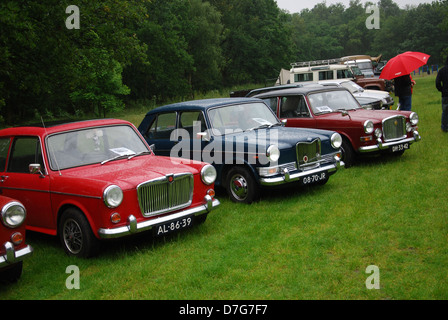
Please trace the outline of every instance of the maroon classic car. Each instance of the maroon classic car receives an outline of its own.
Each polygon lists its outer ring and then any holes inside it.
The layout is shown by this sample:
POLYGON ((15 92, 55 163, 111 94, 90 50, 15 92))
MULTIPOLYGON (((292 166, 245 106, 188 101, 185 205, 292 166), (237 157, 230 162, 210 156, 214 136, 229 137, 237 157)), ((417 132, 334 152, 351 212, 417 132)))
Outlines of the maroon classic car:
POLYGON ((265 89, 256 89, 250 96, 262 99, 272 108, 281 119, 287 119, 286 126, 295 127, 303 127, 333 130, 341 134, 343 140, 342 144, 343 160, 346 167, 352 165, 357 154, 388 152, 399 155, 409 148, 412 143, 421 140, 418 130, 418 113, 407 111, 383 110, 364 110, 350 92, 344 88, 332 87, 317 85, 306 85, 301 87, 273 87, 265 89))
POLYGON ((33 248, 25 243, 25 228, 26 210, 22 203, 16 200, 4 196, 0 196, 0 212, 1 216, 0 231, 0 282, 13 282, 20 278, 22 272, 23 260, 32 254, 33 248))
POLYGON ((156 237, 203 222, 208 213, 220 203, 214 196, 215 169, 210 164, 155 156, 146 142, 131 123, 120 120, 108 119, 104 120, 94 120, 48 125, 9 128, 0 130, 0 192, 4 195, 21 201, 27 209, 26 229, 59 236, 65 251, 71 255, 88 257, 98 253, 100 239, 115 238, 151 230, 156 237))

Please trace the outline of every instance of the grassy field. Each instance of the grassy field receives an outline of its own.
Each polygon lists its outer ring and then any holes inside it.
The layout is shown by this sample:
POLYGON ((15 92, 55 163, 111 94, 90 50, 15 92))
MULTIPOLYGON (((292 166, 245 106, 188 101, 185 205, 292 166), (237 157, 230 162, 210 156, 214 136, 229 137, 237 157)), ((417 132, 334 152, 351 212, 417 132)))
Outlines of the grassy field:
MULTIPOLYGON (((281 300, 302 299, 447 299, 448 229, 447 206, 448 180, 448 135, 440 130, 441 98, 434 85, 434 76, 414 77, 417 82, 413 98, 413 110, 419 112, 422 141, 416 143, 401 157, 370 158, 361 161, 354 167, 338 171, 325 186, 265 193, 260 202, 249 205, 238 205, 229 201, 223 192, 217 192, 222 205, 209 216, 204 224, 166 239, 153 240, 144 235, 122 241, 107 243, 99 257, 86 260, 67 257, 56 238, 28 232, 28 241, 35 249, 34 257, 25 261, 23 275, 16 284, 0 286, 0 299, 194 299, 277 299, 281 300), (80 289, 66 289, 66 267, 74 264, 80 269, 80 289), (371 275, 365 271, 372 264, 379 268, 380 289, 366 289, 366 279, 371 275)), ((138 125, 144 113, 119 115, 138 125)))

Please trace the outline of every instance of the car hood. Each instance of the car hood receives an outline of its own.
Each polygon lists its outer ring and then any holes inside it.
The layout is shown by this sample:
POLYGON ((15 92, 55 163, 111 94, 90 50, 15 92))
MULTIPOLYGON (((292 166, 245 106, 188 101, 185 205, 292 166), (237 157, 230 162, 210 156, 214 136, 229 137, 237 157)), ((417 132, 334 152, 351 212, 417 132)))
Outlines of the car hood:
POLYGON ((389 97, 389 93, 385 91, 375 90, 365 90, 361 92, 357 92, 351 93, 356 97, 365 97, 377 99, 386 99, 389 97))
POLYGON ((135 189, 140 183, 172 174, 187 173, 197 174, 202 167, 203 163, 183 159, 171 160, 171 158, 159 156, 141 156, 130 159, 111 161, 102 165, 96 164, 75 168, 68 169, 61 171, 61 174, 56 173, 54 177, 53 189, 65 189, 57 191, 68 192, 70 188, 79 191, 80 185, 88 193, 89 188, 92 193, 96 193, 92 189, 102 189, 106 186, 113 184, 120 186, 124 190, 135 189), (193 164, 187 165, 189 161, 193 164))
POLYGON ((269 129, 256 129, 248 131, 229 134, 217 138, 227 142, 243 143, 260 147, 260 145, 265 145, 266 149, 270 144, 276 144, 281 149, 287 149, 293 147, 299 142, 309 142, 317 138, 318 138, 322 141, 329 140, 334 131, 321 130, 319 129, 312 129, 298 128, 277 126, 269 129))
POLYGON ((408 119, 409 115, 408 112, 397 111, 393 110, 368 110, 360 108, 355 110, 349 110, 347 115, 343 115, 342 113, 336 112, 320 115, 319 116, 319 120, 337 121, 345 121, 343 122, 349 121, 363 124, 367 120, 371 120, 375 123, 381 123, 383 119, 398 115, 407 117, 408 119))

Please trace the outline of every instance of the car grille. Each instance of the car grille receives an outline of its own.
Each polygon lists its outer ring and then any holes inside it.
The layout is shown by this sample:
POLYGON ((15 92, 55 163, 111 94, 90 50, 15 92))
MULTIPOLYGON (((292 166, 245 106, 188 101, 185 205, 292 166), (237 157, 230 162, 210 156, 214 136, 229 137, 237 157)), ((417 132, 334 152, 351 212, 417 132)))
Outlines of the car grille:
POLYGON ((319 161, 321 158, 321 143, 320 139, 316 139, 310 142, 301 142, 297 143, 296 147, 297 161, 300 169, 305 170, 309 168, 314 167, 319 165, 319 161))
POLYGON ((148 181, 141 184, 137 187, 138 198, 141 211, 145 217, 152 216, 180 209, 189 206, 192 201, 194 179, 192 173, 184 173, 182 174, 170 175, 160 178, 148 181))
POLYGON ((394 116, 383 120, 383 132, 384 140, 386 141, 398 139, 402 139, 402 138, 406 137, 406 121, 405 117, 401 116, 394 116))

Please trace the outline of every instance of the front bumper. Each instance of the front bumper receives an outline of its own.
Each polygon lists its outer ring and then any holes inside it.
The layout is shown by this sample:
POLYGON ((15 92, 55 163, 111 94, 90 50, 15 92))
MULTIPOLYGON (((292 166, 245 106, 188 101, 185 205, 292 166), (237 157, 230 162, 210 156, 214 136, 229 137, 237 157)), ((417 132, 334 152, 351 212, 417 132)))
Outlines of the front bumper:
POLYGON ((413 132, 413 137, 394 141, 385 143, 378 139, 376 145, 367 146, 358 148, 360 149, 357 150, 362 153, 372 152, 389 149, 393 146, 394 146, 407 143, 411 144, 411 143, 420 141, 421 137, 417 130, 413 132))
POLYGON ((344 166, 344 162, 340 160, 336 160, 334 163, 325 165, 324 166, 320 166, 314 169, 307 170, 294 173, 291 173, 286 169, 283 171, 281 176, 269 177, 260 177, 260 184, 264 186, 272 186, 279 185, 287 183, 299 181, 303 178, 324 172, 326 172, 330 175, 336 172, 339 168, 344 166))
POLYGON ((212 199, 208 194, 205 198, 206 203, 202 205, 196 207, 183 210, 179 212, 161 217, 143 221, 143 222, 138 223, 134 215, 130 215, 126 226, 110 229, 106 229, 102 228, 97 231, 101 239, 109 239, 122 237, 128 235, 150 230, 155 226, 164 223, 182 218, 191 215, 197 216, 208 213, 216 207, 220 205, 219 199, 212 199))
POLYGON ((28 245, 25 247, 21 249, 16 251, 13 244, 9 241, 4 243, 3 247, 4 247, 6 253, 2 256, 0 256, 0 268, 5 266, 14 264, 23 260, 29 256, 33 253, 33 249, 32 247, 28 245))

